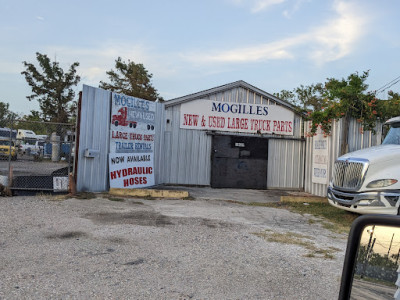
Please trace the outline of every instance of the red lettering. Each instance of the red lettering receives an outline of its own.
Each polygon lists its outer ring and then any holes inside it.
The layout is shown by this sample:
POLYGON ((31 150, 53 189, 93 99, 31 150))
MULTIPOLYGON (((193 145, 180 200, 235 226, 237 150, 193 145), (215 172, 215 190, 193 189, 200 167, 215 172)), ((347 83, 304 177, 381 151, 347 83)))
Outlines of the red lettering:
POLYGON ((114 172, 113 170, 110 174, 111 180, 116 179, 117 178, 115 170, 114 172))
POLYGON ((185 114, 184 115, 184 125, 191 126, 197 126, 198 124, 199 115, 185 114))

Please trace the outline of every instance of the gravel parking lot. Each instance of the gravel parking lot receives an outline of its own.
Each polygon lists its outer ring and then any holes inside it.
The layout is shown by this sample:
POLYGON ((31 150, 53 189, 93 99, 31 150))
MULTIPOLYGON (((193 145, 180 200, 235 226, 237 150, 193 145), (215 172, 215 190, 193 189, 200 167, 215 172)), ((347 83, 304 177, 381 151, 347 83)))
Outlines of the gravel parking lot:
POLYGON ((0 198, 0 299, 7 299, 240 299, 337 299, 346 242, 346 236, 335 234, 322 228, 317 221, 310 222, 310 217, 292 213, 282 209, 241 205, 221 200, 204 199, 188 200, 158 200, 126 199, 122 201, 102 194, 93 199, 63 199, 45 196, 0 198), (273 238, 285 237, 287 243, 272 241, 273 238))

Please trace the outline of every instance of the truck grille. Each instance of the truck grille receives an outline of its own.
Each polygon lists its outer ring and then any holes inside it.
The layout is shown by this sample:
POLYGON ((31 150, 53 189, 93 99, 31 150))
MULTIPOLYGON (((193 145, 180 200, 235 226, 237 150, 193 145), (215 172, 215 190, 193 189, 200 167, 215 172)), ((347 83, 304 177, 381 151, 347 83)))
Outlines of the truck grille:
POLYGON ((337 160, 334 165, 334 171, 332 183, 334 187, 341 188, 347 190, 357 190, 361 186, 365 172, 364 170, 367 166, 367 164, 362 162, 357 162, 346 160, 337 160))

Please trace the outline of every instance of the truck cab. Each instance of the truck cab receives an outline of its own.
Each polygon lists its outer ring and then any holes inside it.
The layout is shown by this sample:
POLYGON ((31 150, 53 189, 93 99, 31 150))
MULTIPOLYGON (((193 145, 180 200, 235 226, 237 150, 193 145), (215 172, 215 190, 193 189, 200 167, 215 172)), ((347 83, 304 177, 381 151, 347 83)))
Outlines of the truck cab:
POLYGON ((398 213, 400 202, 400 116, 389 120, 384 124, 390 126, 388 133, 381 145, 348 153, 338 158, 334 164, 333 176, 328 188, 327 194, 329 203, 338 208, 361 214, 391 214, 395 215, 398 213))

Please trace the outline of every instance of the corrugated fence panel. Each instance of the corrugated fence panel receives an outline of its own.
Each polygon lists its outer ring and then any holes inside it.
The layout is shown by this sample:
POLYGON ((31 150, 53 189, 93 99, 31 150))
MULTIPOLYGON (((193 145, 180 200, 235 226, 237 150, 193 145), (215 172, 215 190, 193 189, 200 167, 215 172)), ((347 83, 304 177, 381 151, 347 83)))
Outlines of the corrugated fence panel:
MULTIPOLYGON (((354 119, 351 119, 349 125, 348 147, 350 152, 377 145, 381 143, 382 132, 381 128, 382 128, 381 124, 377 124, 375 128, 376 135, 369 131, 361 132, 362 125, 354 119)), ((305 187, 305 191, 317 196, 326 197, 328 184, 320 184, 312 182, 312 170, 313 148, 313 138, 306 138, 305 187)), ((328 175, 328 182, 332 179, 333 167, 335 160, 339 157, 341 145, 341 129, 343 125, 343 119, 337 121, 333 121, 331 134, 328 138, 329 152, 328 175)), ((305 131, 309 130, 309 122, 306 122, 305 131)))
POLYGON ((81 117, 79 137, 78 167, 77 170, 77 192, 85 191, 92 192, 102 192, 108 190, 108 164, 109 142, 110 116, 111 92, 83 85, 81 108, 81 117), (96 157, 90 158, 84 157, 85 149, 92 149, 100 152, 96 157))
POLYGON ((163 174, 163 183, 170 184, 210 185, 211 155, 211 143, 212 137, 207 135, 205 131, 180 129, 179 125, 180 115, 180 105, 166 108, 166 117, 171 124, 167 125, 164 137, 164 152, 165 168, 163 174))
POLYGON ((303 189, 304 183, 304 158, 305 142, 300 140, 269 139, 268 158, 267 188, 303 189))

